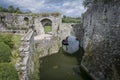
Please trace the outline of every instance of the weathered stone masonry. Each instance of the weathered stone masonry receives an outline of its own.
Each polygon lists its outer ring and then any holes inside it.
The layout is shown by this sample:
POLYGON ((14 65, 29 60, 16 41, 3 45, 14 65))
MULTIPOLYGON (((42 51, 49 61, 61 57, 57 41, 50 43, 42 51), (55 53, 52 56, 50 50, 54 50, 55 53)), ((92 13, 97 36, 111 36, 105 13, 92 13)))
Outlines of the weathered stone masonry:
POLYGON ((6 30, 25 30, 27 32, 29 28, 33 27, 32 26, 36 27, 34 29, 36 30, 37 34, 38 35, 46 33, 44 32, 44 28, 42 22, 40 21, 47 19, 45 20, 50 20, 52 23, 51 22, 52 26, 52 34, 55 36, 57 36, 59 29, 59 28, 61 24, 61 17, 60 15, 56 16, 56 14, 54 14, 50 13, 52 14, 47 13, 49 14, 44 13, 38 14, 22 14, 8 13, 4 13, 0 12, 0 30, 3 30, 1 31, 6 30))
POLYGON ((34 67, 34 58, 33 60, 34 56, 34 32, 31 28, 24 36, 21 40, 22 42, 21 43, 21 47, 19 48, 20 54, 20 59, 16 64, 16 69, 18 70, 19 78, 21 80, 30 80, 30 76, 33 71, 34 67))
POLYGON ((107 2, 109 3, 104 3, 104 1, 98 0, 97 1, 97 3, 92 5, 85 13, 84 15, 83 24, 84 33, 83 38, 83 45, 85 52, 81 65, 85 68, 87 72, 93 76, 96 80, 120 80, 120 1, 118 0, 112 0, 107 2))
POLYGON ((1 32, 9 32, 23 33, 25 34, 22 39, 21 41, 21 45, 19 50, 20 52, 20 59, 16 64, 16 68, 19 74, 19 79, 22 80, 30 80, 31 77, 29 76, 33 73, 34 69, 34 53, 35 55, 34 49, 38 51, 40 53, 39 57, 41 57, 53 54, 53 53, 57 53, 59 50, 60 44, 61 46, 60 41, 64 38, 71 35, 75 35, 72 26, 72 24, 63 24, 61 23, 62 19, 60 15, 58 16, 56 16, 52 14, 33 14, 22 14, 6 13, 2 13, 1 11, 0 16, 0 28, 1 32), (44 25, 49 22, 46 21, 50 21, 52 25, 52 34, 49 35, 52 37, 44 37, 44 39, 36 40, 34 38, 35 35, 43 35, 45 34, 44 29, 44 25))

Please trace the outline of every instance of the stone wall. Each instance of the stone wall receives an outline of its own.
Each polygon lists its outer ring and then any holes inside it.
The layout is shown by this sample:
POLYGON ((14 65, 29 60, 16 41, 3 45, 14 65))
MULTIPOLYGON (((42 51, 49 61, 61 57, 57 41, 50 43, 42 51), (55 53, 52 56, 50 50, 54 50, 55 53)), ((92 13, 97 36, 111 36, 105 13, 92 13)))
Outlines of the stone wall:
POLYGON ((52 34, 55 36, 57 36, 59 28, 61 24, 61 16, 57 16, 57 17, 49 15, 49 16, 42 17, 40 14, 39 16, 35 16, 34 21, 34 25, 38 35, 46 33, 44 32, 44 28, 41 22, 42 20, 47 19, 51 21, 52 23, 52 34))
POLYGON ((87 72, 95 78, 95 80, 120 80, 120 35, 120 0, 111 0, 106 3, 103 2, 105 1, 97 0, 97 2, 90 6, 86 12, 85 13, 83 19, 83 27, 84 31, 83 38, 83 47, 85 51, 85 53, 81 65, 85 68, 87 72))
POLYGON ((73 30, 71 25, 73 24, 70 23, 62 23, 60 27, 59 34, 59 35, 61 39, 62 40, 66 38, 66 37, 71 35, 72 34, 72 30, 73 30))
POLYGON ((34 70, 33 71, 34 67, 34 32, 31 28, 24 36, 21 40, 21 47, 19 48, 20 54, 20 59, 16 64, 16 68, 18 72, 19 76, 19 80, 30 80, 30 76, 31 74, 34 70))
POLYGON ((28 14, 20 14, 8 13, 4 13, 0 12, 0 28, 3 29, 1 28, 5 29, 9 29, 10 31, 10 29, 17 30, 25 30, 29 28, 29 26, 30 26, 34 23, 31 23, 32 19, 32 16, 28 14), (29 20, 26 19, 25 21, 25 17, 29 18, 27 19, 29 20))
POLYGON ((61 24, 61 15, 60 15, 55 16, 55 13, 54 15, 51 13, 47 13, 41 14, 43 13, 37 14, 20 14, 10 13, 6 13, 0 12, 0 30, 12 30, 10 29, 15 30, 26 30, 26 33, 28 29, 34 26, 35 26, 35 29, 37 33, 37 35, 44 34, 45 32, 44 33, 44 28, 42 24, 41 23, 42 20, 47 19, 51 21, 52 23, 52 32, 54 36, 57 36, 58 31, 61 24))
POLYGON ((83 39, 84 29, 83 30, 82 23, 78 23, 80 24, 74 24, 70 25, 72 26, 72 33, 71 31, 72 35, 71 33, 72 36, 76 36, 80 43, 80 46, 83 46, 83 41, 82 43, 83 39))
POLYGON ((35 40, 35 46, 36 52, 40 54, 39 57, 43 57, 48 56, 54 54, 58 52, 60 47, 60 39, 57 37, 52 36, 50 37, 44 37, 44 38, 39 40, 35 40))
POLYGON ((59 34, 58 34, 61 40, 65 39, 67 36, 76 36, 80 42, 80 45, 82 45, 82 40, 83 42, 82 38, 83 40, 83 28, 81 23, 77 24, 79 23, 62 23, 60 27, 59 34))
POLYGON ((24 30, 2 30, 4 29, 0 30, 0 33, 9 33, 22 34, 22 35, 26 34, 26 31, 24 30))

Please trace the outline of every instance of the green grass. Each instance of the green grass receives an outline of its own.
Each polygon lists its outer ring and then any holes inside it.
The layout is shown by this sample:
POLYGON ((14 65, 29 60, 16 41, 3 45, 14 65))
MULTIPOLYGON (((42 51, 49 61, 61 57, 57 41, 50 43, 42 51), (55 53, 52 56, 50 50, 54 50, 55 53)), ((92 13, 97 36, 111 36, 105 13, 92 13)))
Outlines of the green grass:
POLYGON ((62 20, 63 23, 80 23, 81 22, 81 18, 77 18, 69 17, 63 17, 62 20))
POLYGON ((5 44, 6 45, 10 47, 10 50, 9 50, 11 54, 10 56, 7 56, 6 55, 5 53, 5 48, 7 51, 6 52, 8 52, 7 47, 4 46, 3 47, 1 43, 1 48, 3 52, 4 50, 4 54, 0 54, 3 55, 2 58, 4 59, 8 59, 8 60, 12 62, 10 63, 14 63, 12 64, 14 65, 19 57, 19 49, 21 41, 22 35, 11 34, 5 33, 0 33, 0 42, 4 42, 5 44), (11 59, 9 60, 8 57, 9 57, 11 59), (6 56, 5 58, 4 56, 5 56, 6 56))
POLYGON ((10 62, 11 50, 9 46, 3 42, 0 42, 0 63, 3 62, 10 62))
POLYGON ((13 67, 15 66, 9 63, 0 63, 0 80, 19 80, 16 69, 13 67))
POLYGON ((18 50, 20 46, 22 36, 20 35, 12 34, 4 33, 0 33, 0 42, 1 40, 0 44, 1 42, 0 48, 1 46, 0 51, 1 53, 5 53, 3 54, 1 54, 2 59, 2 62, 0 64, 0 80, 18 80, 18 75, 16 70, 14 66, 16 62, 19 58, 19 50, 18 50), (8 61, 4 62, 3 60, 5 60, 8 59, 8 61), (7 55, 8 51, 10 55, 7 55), (10 47, 9 49, 7 48, 10 47))
POLYGON ((19 58, 19 49, 21 42, 22 35, 19 35, 13 34, 12 40, 14 43, 14 49, 13 47, 12 52, 11 63, 13 64, 17 63, 16 62, 19 58))
POLYGON ((51 32, 52 30, 52 26, 44 26, 44 29, 45 33, 51 32))
POLYGON ((14 34, 12 38, 13 42, 14 42, 14 46, 15 48, 19 48, 21 41, 22 35, 18 35, 14 34))

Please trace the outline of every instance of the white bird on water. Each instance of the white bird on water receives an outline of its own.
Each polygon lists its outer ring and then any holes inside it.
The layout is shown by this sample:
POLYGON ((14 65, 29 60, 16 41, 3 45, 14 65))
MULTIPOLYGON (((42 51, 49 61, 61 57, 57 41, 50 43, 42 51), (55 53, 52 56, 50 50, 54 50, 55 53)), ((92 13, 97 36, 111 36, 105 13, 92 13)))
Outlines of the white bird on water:
POLYGON ((62 43, 63 46, 62 46, 65 52, 72 54, 79 50, 79 42, 75 36, 67 36, 69 37, 65 37, 67 38, 63 40, 62 43))

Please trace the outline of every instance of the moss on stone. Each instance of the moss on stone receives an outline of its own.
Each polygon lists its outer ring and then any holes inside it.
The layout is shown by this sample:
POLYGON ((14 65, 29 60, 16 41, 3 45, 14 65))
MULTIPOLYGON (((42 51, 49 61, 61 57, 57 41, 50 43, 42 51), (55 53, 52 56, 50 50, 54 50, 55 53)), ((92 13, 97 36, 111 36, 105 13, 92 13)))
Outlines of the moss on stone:
POLYGON ((31 80, 40 80, 39 73, 40 75, 40 70, 39 72, 40 66, 40 62, 39 53, 36 52, 34 55, 34 70, 32 74, 31 72, 31 80))
POLYGON ((89 41, 85 51, 85 55, 87 56, 91 56, 92 55, 91 52, 91 45, 90 41, 89 41))

